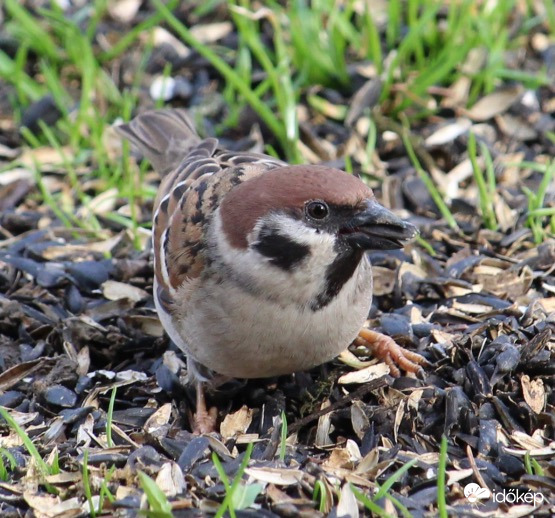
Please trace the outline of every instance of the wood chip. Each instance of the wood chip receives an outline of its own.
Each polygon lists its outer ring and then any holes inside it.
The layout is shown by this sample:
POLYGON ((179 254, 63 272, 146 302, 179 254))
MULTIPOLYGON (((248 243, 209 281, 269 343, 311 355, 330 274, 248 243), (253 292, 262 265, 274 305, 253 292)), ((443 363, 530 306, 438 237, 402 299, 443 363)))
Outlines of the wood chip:
POLYGON ((147 420, 144 425, 144 429, 147 433, 151 434, 155 432, 165 425, 167 425, 170 419, 172 410, 172 403, 166 403, 154 412, 147 420))
POLYGON ((220 426, 220 433, 225 438, 231 438, 245 433, 251 424, 253 416, 253 411, 244 404, 238 411, 226 415, 220 426))
POLYGON ((517 85, 517 86, 501 89, 486 96, 481 98, 473 105, 471 109, 466 112, 466 116, 475 121, 485 121, 490 119, 495 116, 505 112, 511 105, 515 103, 523 92, 523 89, 521 85, 517 85))
POLYGON ((145 299, 149 296, 147 292, 133 285, 111 280, 108 280, 102 284, 101 288, 103 294, 106 299, 114 301, 124 299, 128 299, 134 302, 138 302, 145 299))
POLYGON ((46 362, 47 360, 43 358, 38 359, 18 364, 6 370, 0 374, 0 391, 4 391, 15 385, 24 378, 30 375, 46 362))
POLYGON ((158 473, 155 481, 158 486, 164 493, 168 497, 174 497, 179 494, 184 492, 186 485, 184 476, 178 464, 174 462, 166 462, 162 467, 158 473))
POLYGON ((358 502, 349 484, 344 484, 341 490, 339 501, 337 508, 337 518, 358 518, 359 516, 358 502))
POLYGON ((341 376, 338 381, 339 384, 361 384, 366 383, 372 380, 377 379, 389 374, 390 370, 386 363, 382 362, 362 369, 357 371, 347 373, 341 376))
POLYGON ((263 468, 252 467, 254 468, 246 468, 245 471, 246 474, 261 482, 265 482, 274 484, 278 486, 286 486, 296 484, 303 478, 303 471, 295 469, 264 468, 263 468))
POLYGON ((530 380, 529 375, 523 375, 521 378, 521 383, 524 399, 536 414, 540 414, 544 410, 546 395, 544 385, 541 379, 530 380))

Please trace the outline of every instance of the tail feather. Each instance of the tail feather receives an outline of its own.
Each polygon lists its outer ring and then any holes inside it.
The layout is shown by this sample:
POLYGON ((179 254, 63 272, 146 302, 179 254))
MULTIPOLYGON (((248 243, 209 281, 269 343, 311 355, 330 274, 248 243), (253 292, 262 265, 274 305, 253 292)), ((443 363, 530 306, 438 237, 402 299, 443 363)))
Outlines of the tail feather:
POLYGON ((163 109, 148 111, 138 116, 129 123, 124 124, 114 127, 117 131, 131 142, 133 146, 147 158, 162 177, 177 167, 189 150, 199 142, 200 138, 197 133, 185 110, 181 109, 163 109))

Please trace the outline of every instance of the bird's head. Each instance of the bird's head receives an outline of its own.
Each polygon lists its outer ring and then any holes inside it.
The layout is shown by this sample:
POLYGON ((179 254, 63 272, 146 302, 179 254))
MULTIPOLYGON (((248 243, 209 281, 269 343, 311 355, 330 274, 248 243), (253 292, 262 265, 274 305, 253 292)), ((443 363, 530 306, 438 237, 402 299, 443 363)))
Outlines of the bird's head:
POLYGON ((244 281, 264 290, 283 289, 289 281, 308 294, 303 300, 316 297, 332 280, 336 285, 336 292, 351 277, 367 250, 384 250, 401 248, 404 242, 417 234, 416 228, 398 217, 377 202, 371 189, 359 179, 342 171, 328 167, 308 165, 304 166, 287 166, 270 170, 235 187, 224 198, 219 211, 219 224, 225 241, 226 257, 234 257, 231 265, 244 281))

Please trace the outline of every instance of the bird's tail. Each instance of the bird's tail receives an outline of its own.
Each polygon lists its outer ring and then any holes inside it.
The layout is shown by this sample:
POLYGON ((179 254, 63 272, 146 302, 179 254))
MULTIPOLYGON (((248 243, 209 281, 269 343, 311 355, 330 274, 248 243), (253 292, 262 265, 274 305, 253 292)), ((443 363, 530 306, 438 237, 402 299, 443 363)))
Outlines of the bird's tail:
POLYGON ((162 177, 177 167, 189 150, 201 140, 186 112, 182 109, 162 109, 148 111, 136 117, 129 123, 114 127, 122 136, 126 137, 139 152, 150 161, 153 166, 162 177))

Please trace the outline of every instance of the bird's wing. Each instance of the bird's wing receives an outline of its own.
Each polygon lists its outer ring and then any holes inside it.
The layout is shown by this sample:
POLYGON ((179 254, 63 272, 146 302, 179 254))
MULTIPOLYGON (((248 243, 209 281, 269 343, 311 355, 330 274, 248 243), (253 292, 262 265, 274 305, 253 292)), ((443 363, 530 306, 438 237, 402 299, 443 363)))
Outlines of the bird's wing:
POLYGON ((158 110, 140 115, 130 123, 116 128, 127 138, 148 158, 163 177, 157 196, 153 218, 153 245, 155 261, 155 273, 158 287, 155 295, 163 308, 170 312, 175 292, 185 281, 199 277, 204 267, 207 223, 225 195, 235 186, 268 170, 286 165, 284 162, 262 154, 226 151, 218 148, 218 140, 213 138, 201 140, 195 132, 184 110, 158 110))

